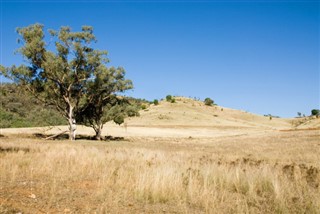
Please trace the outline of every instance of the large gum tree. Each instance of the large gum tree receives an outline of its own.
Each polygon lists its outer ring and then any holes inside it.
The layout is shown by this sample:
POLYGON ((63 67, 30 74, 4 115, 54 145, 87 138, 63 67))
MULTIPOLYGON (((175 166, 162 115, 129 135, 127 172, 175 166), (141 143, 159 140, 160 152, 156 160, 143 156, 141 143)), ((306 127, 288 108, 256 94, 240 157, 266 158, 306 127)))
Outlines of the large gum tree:
POLYGON ((81 102, 87 93, 95 93, 89 90, 99 90, 99 88, 88 87, 95 78, 96 72, 108 71, 106 64, 109 60, 106 58, 107 52, 93 49, 92 45, 96 40, 91 26, 83 26, 81 31, 77 32, 72 32, 70 27, 61 27, 59 31, 49 30, 50 40, 45 40, 44 26, 40 24, 34 24, 26 27, 17 28, 17 32, 20 37, 18 41, 22 46, 18 49, 18 53, 22 54, 26 61, 26 65, 14 66, 7 68, 1 67, 2 74, 24 87, 47 105, 54 105, 57 109, 66 119, 69 125, 69 136, 71 140, 75 140, 76 127, 75 124, 76 113, 81 106, 81 102))

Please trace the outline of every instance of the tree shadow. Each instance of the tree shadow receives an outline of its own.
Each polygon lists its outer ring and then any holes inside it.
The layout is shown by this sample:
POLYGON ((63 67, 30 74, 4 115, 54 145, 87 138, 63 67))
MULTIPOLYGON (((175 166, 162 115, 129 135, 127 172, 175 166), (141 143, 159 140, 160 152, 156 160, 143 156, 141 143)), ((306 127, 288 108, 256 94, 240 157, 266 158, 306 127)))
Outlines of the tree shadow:
MULTIPOLYGON (((84 135, 77 135, 76 138, 76 140, 86 140, 103 141, 124 141, 125 139, 124 137, 110 136, 111 135, 106 136, 102 136, 102 139, 100 140, 98 140, 94 137, 96 136, 84 135)), ((46 140, 69 140, 69 135, 67 134, 62 134, 60 135, 46 140)), ((40 139, 45 139, 50 137, 53 135, 44 134, 40 133, 36 133, 32 135, 34 136, 33 137, 40 139)))

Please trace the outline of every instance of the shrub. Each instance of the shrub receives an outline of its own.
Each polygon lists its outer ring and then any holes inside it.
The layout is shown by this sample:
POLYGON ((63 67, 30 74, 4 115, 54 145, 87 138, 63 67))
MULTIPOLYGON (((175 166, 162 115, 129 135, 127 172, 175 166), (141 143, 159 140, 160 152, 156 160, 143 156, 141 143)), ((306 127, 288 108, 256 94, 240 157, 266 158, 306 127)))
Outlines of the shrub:
POLYGON ((311 112, 312 115, 315 116, 319 116, 320 114, 320 110, 318 109, 312 109, 311 112))
POLYGON ((204 105, 212 106, 214 102, 213 100, 209 98, 205 98, 204 103, 206 104, 204 105))
POLYGON ((141 108, 143 110, 147 109, 147 107, 144 103, 143 105, 142 103, 141 108))
POLYGON ((159 102, 156 98, 153 102, 154 105, 158 105, 159 103, 159 102))
POLYGON ((177 102, 176 101, 175 98, 172 98, 170 102, 173 103, 177 102))
POLYGON ((166 101, 171 102, 172 98, 172 96, 171 95, 167 95, 166 97, 166 101))

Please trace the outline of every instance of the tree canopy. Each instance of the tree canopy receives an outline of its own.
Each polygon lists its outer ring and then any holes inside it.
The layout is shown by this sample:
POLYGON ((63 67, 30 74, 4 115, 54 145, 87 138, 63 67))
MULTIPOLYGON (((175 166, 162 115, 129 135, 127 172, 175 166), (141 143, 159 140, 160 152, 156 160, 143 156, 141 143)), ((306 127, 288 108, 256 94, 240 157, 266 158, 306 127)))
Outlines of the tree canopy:
MULTIPOLYGON (((75 140, 75 122, 76 114, 83 105, 87 105, 87 101, 91 102, 90 98, 96 99, 96 96, 90 96, 97 93, 102 99, 108 100, 107 97, 116 92, 122 92, 128 89, 132 88, 132 82, 124 78, 125 72, 123 68, 107 68, 106 64, 108 63, 107 52, 93 49, 92 45, 96 40, 91 26, 83 26, 81 31, 77 32, 72 32, 70 27, 61 27, 59 31, 49 30, 50 42, 46 42, 45 37, 44 26, 40 24, 35 24, 25 27, 17 28, 17 32, 20 37, 18 41, 22 46, 17 50, 26 59, 27 65, 13 66, 9 68, 0 67, 2 74, 11 79, 18 84, 24 87, 45 104, 55 106, 68 122, 70 139, 75 140), (54 49, 49 45, 54 44, 54 49), (121 78, 118 78, 120 74, 121 78)), ((104 101, 103 105, 108 104, 104 101)))

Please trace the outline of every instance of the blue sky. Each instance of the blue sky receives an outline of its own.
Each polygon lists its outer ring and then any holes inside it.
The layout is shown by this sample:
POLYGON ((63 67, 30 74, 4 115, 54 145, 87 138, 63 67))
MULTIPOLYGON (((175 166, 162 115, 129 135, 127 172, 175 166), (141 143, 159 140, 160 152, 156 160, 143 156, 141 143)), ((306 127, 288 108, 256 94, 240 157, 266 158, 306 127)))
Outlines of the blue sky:
POLYGON ((23 63, 22 57, 13 53, 18 47, 15 29, 35 23, 43 23, 46 29, 57 29, 61 26, 69 26, 74 30, 80 30, 82 25, 92 25, 98 41, 94 47, 109 51, 110 66, 123 66, 127 72, 127 77, 133 81, 135 89, 127 93, 130 96, 151 100, 164 98, 168 94, 180 96, 203 98, 209 97, 222 106, 248 111, 259 114, 271 114, 283 117, 295 117, 298 111, 309 116, 311 109, 320 108, 319 44, 320 6, 319 1, 180 1, 61 1, 33 1, 1 0, 1 64, 6 66, 23 63))

